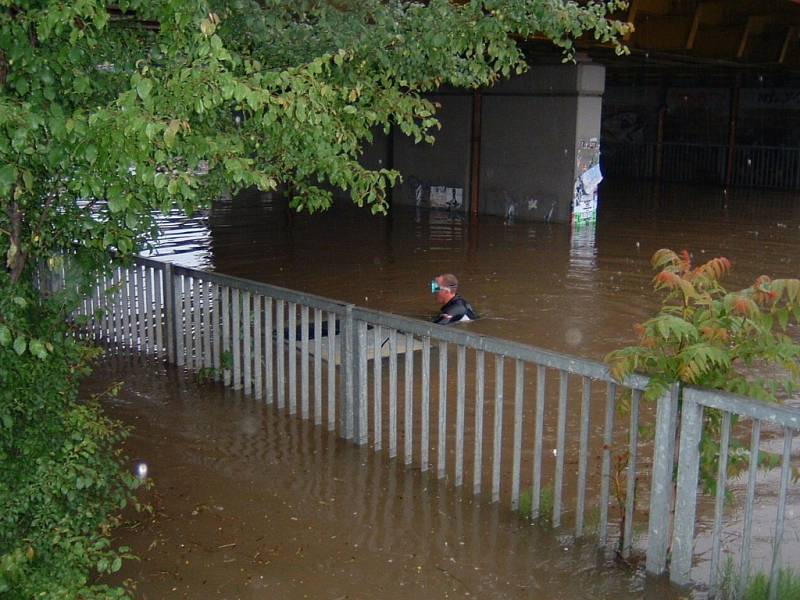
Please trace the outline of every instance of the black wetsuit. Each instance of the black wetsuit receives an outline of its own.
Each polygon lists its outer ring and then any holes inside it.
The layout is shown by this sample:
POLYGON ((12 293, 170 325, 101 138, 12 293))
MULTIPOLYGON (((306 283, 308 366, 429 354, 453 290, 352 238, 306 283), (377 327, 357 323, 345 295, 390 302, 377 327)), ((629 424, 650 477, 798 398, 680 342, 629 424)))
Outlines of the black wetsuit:
POLYGON ((478 319, 477 315, 472 308, 469 303, 460 296, 457 295, 441 308, 439 315, 434 319, 434 323, 443 324, 447 324, 462 321, 468 321, 478 319))

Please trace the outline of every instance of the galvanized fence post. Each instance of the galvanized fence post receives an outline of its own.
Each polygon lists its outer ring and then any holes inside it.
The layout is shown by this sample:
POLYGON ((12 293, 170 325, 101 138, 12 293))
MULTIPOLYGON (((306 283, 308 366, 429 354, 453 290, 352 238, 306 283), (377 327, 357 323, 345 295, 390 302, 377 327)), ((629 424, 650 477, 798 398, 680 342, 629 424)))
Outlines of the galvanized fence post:
POLYGON ((672 478, 674 463, 675 428, 679 389, 678 384, 673 384, 668 392, 662 395, 657 401, 656 424, 653 458, 648 535, 648 544, 646 556, 646 572, 657 576, 666 570, 666 562, 669 540, 670 508, 672 497, 672 478))
MULTIPOLYGON (((363 321, 359 321, 356 325, 354 334, 355 350, 355 362, 356 376, 354 380, 357 384, 357 406, 355 411, 356 427, 356 444, 360 446, 366 445, 368 441, 367 400, 368 391, 367 330, 367 323, 363 321)), ((375 352, 380 351, 376 346, 375 352)))
POLYGON ((342 366, 344 370, 344 375, 341 379, 344 386, 343 395, 343 425, 344 439, 353 440, 355 420, 354 391, 356 363, 354 347, 356 343, 356 335, 353 316, 353 305, 346 306, 343 342, 343 359, 342 366))
POLYGON ((703 407, 687 395, 683 400, 680 441, 674 528, 670 572, 670 580, 679 585, 688 584, 691 567, 693 548, 700 454, 699 449, 703 424, 703 407))
POLYGON ((175 343, 176 335, 175 296, 173 266, 171 263, 166 263, 163 271, 164 299, 164 322, 168 363, 175 364, 176 360, 176 347, 175 343))

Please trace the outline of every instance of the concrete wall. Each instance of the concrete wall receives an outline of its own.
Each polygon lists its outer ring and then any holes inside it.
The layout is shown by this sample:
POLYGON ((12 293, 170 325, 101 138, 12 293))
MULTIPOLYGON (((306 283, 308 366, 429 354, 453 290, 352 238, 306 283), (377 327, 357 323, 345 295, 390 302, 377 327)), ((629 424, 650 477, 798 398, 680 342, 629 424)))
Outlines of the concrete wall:
MULTIPOLYGON (((592 64, 533 66, 527 73, 482 91, 479 213, 528 220, 569 221, 576 178, 579 174, 578 149, 592 142, 596 147, 600 134, 601 101, 604 88, 604 67, 592 64)), ((398 204, 425 204, 431 185, 463 188, 464 210, 469 210, 470 184, 470 145, 472 114, 472 92, 452 91, 431 98, 443 104, 439 114, 442 124, 434 145, 416 144, 399 134, 394 140, 394 166, 404 175, 405 183, 394 190, 393 201, 398 204)))
POLYGON ((393 195, 393 203, 416 205, 428 206, 430 190, 430 186, 444 186, 450 188, 460 188, 466 205, 469 187, 470 138, 472 111, 472 92, 452 90, 428 98, 433 102, 440 103, 442 107, 438 116, 443 129, 433 133, 437 141, 432 145, 423 142, 415 143, 413 139, 399 134, 394 137, 394 166, 403 176, 403 182, 395 188, 393 195))

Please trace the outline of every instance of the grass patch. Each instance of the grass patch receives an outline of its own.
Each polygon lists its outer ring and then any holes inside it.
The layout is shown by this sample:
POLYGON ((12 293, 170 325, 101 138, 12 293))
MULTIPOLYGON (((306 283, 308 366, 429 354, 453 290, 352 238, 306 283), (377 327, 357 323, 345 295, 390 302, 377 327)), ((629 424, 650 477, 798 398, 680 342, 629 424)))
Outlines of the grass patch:
MULTIPOLYGON (((739 572, 732 559, 729 555, 720 574, 719 595, 720 600, 769 600, 769 576, 765 573, 758 573, 748 578, 742 596, 737 596, 736 592, 739 581, 739 572)), ((780 600, 800 600, 800 574, 789 567, 779 569, 776 597, 780 600)))
MULTIPOLYGON (((553 495, 553 488, 550 486, 545 486, 540 490, 539 507, 539 517, 535 520, 541 524, 552 525, 553 495)), ((533 505, 533 490, 530 488, 523 491, 520 495, 519 506, 518 510, 521 515, 530 519, 533 505)))

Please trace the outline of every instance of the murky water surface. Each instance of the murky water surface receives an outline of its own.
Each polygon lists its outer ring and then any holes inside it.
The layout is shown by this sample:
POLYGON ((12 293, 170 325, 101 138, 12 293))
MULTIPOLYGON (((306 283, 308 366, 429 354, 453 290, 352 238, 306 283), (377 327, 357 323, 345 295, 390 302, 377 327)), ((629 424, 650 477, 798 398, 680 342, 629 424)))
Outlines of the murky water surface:
POLYGON ((662 581, 647 581, 639 569, 623 568, 597 552, 592 543, 576 546, 528 523, 504 509, 476 502, 470 494, 458 494, 448 485, 366 450, 360 451, 312 425, 280 414, 235 392, 186 380, 164 365, 110 357, 97 372, 88 391, 101 391, 103 382, 125 379, 130 382, 109 406, 110 413, 136 427, 127 447, 132 466, 145 460, 157 486, 144 496, 154 506, 154 515, 133 520, 120 530, 120 542, 130 545, 142 562, 128 562, 119 576, 136 581, 136 598, 323 599, 513 599, 678 598, 680 594, 662 581))
MULTIPOLYGON (((94 377, 93 386, 115 377, 130 381, 120 401, 111 404, 112 412, 137 427, 130 451, 149 462, 158 485, 156 519, 124 535, 144 559, 124 573, 139 580, 140 597, 317 598, 576 598, 671 597, 676 591, 645 586, 640 570, 612 568, 589 548, 570 548, 502 511, 476 505, 413 472, 404 472, 221 389, 184 383, 161 366, 107 365, 94 377)), ((623 189, 605 184, 596 227, 574 230, 568 225, 511 222, 486 217, 473 224, 458 215, 397 209, 391 218, 375 217, 345 204, 322 215, 289 215, 282 203, 255 195, 216 205, 208 214, 165 220, 163 241, 152 253, 182 264, 274 284, 426 320, 438 310, 429 292, 429 279, 441 272, 454 272, 461 280, 461 291, 483 317, 465 326, 474 331, 599 360, 611 350, 634 341, 632 324, 647 318, 659 305, 651 286, 650 256, 659 248, 688 249, 698 262, 724 254, 734 263, 728 287, 746 287, 759 274, 793 278, 800 275, 800 197, 759 191, 733 194, 688 187, 623 189)), ((785 557, 800 557, 800 519, 796 485, 790 491, 785 557)), ((769 498, 760 498, 755 540, 768 547, 774 514, 769 498)), ((734 508, 730 537, 742 518, 734 508)), ((701 540, 697 551, 708 553, 701 540)))

